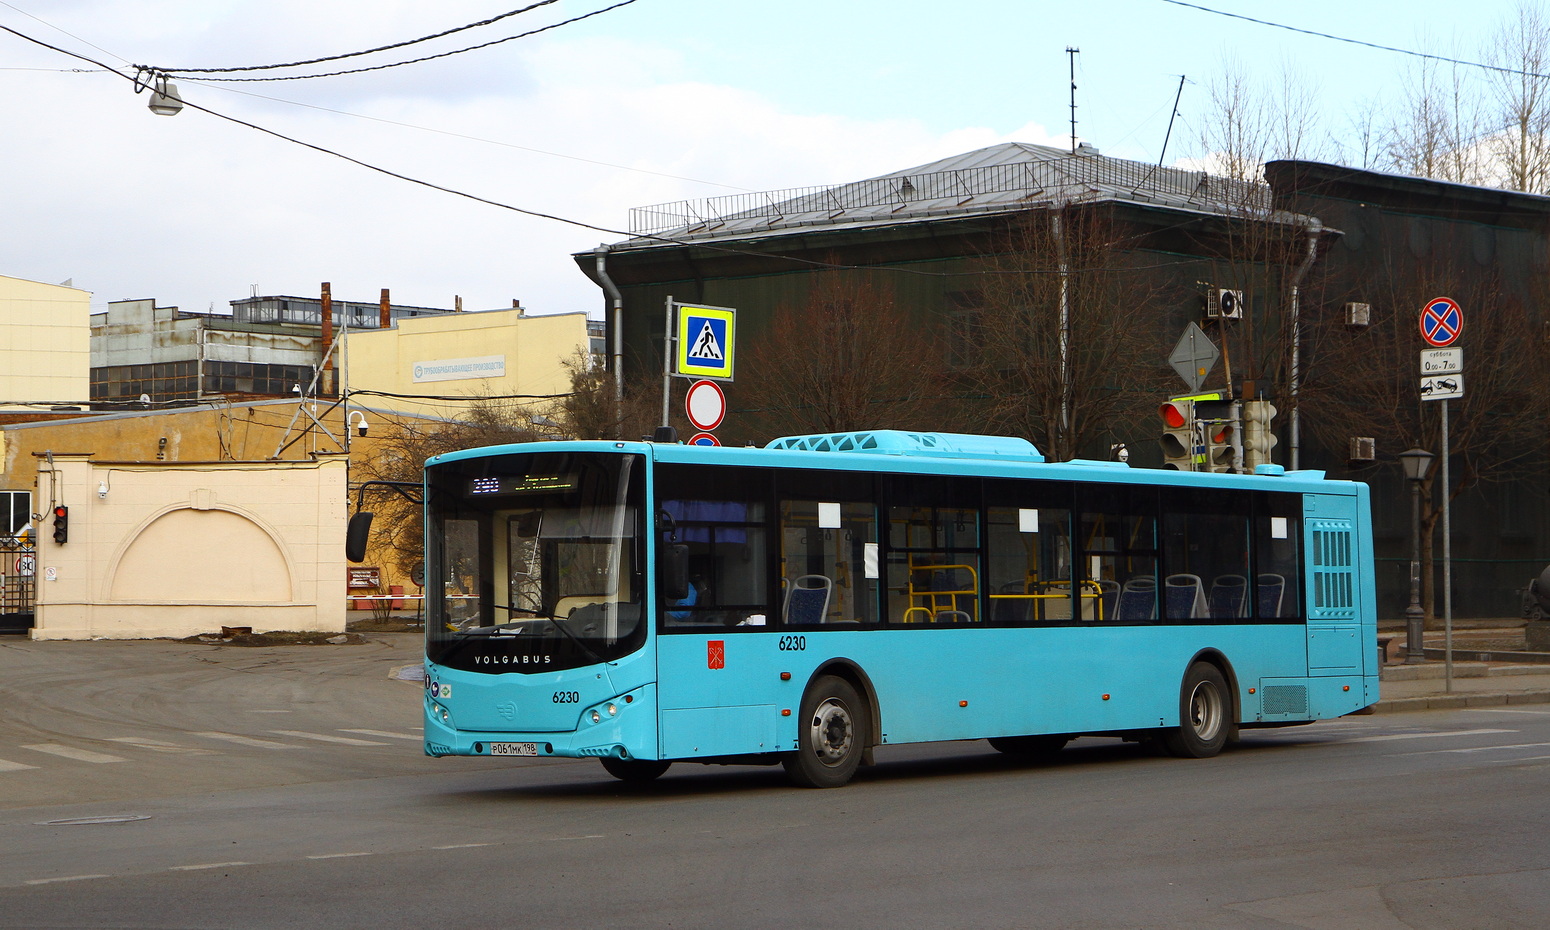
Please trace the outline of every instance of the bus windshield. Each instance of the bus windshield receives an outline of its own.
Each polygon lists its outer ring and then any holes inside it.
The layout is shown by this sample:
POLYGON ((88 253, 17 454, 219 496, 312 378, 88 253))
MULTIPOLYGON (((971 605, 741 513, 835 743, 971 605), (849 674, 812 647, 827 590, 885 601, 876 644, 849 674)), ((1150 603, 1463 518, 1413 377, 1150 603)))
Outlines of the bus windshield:
POLYGON ((644 467, 639 456, 574 451, 525 453, 451 460, 428 467, 427 656, 434 662, 469 670, 539 672, 609 661, 640 648, 646 635, 642 617, 642 510, 644 467))

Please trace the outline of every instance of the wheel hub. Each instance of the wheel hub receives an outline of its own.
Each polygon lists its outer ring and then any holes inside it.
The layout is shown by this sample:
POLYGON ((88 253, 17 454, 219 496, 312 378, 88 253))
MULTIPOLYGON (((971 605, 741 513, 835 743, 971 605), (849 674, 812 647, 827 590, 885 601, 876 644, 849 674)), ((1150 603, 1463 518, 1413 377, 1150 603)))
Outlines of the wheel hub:
POLYGON ((848 707, 831 697, 824 701, 815 711, 811 722, 812 734, 812 745, 820 761, 827 765, 837 764, 843 760, 849 751, 854 737, 852 720, 848 707))
POLYGON ((1221 696, 1209 682, 1199 682, 1191 694, 1189 705, 1191 725, 1196 735, 1203 741, 1209 742, 1215 737, 1222 724, 1223 714, 1221 696))

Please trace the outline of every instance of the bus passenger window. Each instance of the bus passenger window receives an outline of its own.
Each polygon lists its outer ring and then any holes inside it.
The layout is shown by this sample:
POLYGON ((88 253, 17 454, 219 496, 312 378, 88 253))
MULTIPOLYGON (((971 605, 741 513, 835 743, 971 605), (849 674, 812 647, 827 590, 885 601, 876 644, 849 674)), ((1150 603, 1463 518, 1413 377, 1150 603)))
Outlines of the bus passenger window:
POLYGON ((1249 494, 1209 489, 1170 489, 1164 493, 1164 563, 1166 570, 1163 601, 1166 619, 1177 621, 1247 619, 1253 615, 1249 594, 1249 494))
POLYGON ((1083 490, 1087 507, 1081 515, 1078 543, 1081 551, 1081 617, 1084 621, 1130 623, 1152 622, 1158 619, 1161 587, 1157 573, 1156 496, 1150 490, 1091 486, 1083 490))
MULTIPOLYGON (((992 622, 1008 624, 1030 624, 1069 621, 1072 617, 1070 511, 1064 508, 994 507, 987 508, 987 553, 986 584, 992 622)), ((1112 605, 1084 604, 1084 608, 1100 616, 1112 616, 1112 605)), ((1082 593, 1091 600, 1097 596, 1097 588, 1082 593)))
POLYGON ((780 501, 782 620, 788 624, 875 624, 878 578, 876 511, 872 503, 801 500, 780 501))
POLYGON ((888 580, 891 622, 945 624, 978 622, 980 618, 981 567, 979 557, 979 511, 964 507, 894 506, 889 509, 889 551, 888 580))

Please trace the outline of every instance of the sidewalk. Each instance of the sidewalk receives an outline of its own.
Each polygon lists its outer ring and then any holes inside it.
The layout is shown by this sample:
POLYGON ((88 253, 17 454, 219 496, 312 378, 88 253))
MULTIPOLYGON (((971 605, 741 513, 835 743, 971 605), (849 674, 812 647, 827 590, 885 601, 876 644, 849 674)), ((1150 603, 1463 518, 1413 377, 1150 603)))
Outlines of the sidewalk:
POLYGON ((1492 662, 1453 662, 1452 691, 1447 690, 1444 661, 1430 658, 1431 650, 1427 650, 1429 657, 1425 663, 1416 665, 1388 665, 1381 670, 1381 700, 1374 708, 1375 713, 1529 704, 1550 704, 1550 664, 1529 665, 1492 662))
MULTIPOLYGON (((1381 669, 1381 701, 1373 708, 1376 713, 1532 704, 1550 704, 1550 654, 1526 651, 1521 620, 1492 623, 1468 620, 1455 629, 1453 640, 1453 677, 1450 690, 1446 675, 1443 632, 1427 629, 1424 639, 1425 662, 1403 665, 1403 629, 1390 652, 1397 659, 1381 669)), ((1382 625, 1388 633, 1391 623, 1382 625)))

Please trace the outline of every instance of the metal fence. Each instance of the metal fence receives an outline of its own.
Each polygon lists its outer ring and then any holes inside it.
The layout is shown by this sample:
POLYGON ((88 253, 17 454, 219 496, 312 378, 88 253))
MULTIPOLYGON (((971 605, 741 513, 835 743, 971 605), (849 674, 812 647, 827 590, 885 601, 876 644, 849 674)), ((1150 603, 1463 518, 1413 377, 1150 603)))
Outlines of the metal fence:
POLYGON ((36 554, 34 546, 11 537, 0 538, 0 633, 23 632, 33 627, 36 595, 36 554))
POLYGON ((1063 158, 974 167, 868 180, 833 186, 796 188, 675 202, 631 209, 630 234, 649 235, 669 230, 700 231, 738 221, 763 221, 767 227, 785 222, 846 221, 863 217, 854 215, 899 213, 912 208, 927 212, 1015 206, 1020 203, 1060 203, 1102 197, 1164 202, 1207 209, 1264 211, 1270 208, 1270 191, 1266 185, 1213 176, 1203 172, 1153 166, 1130 161, 1086 155, 1063 158))

